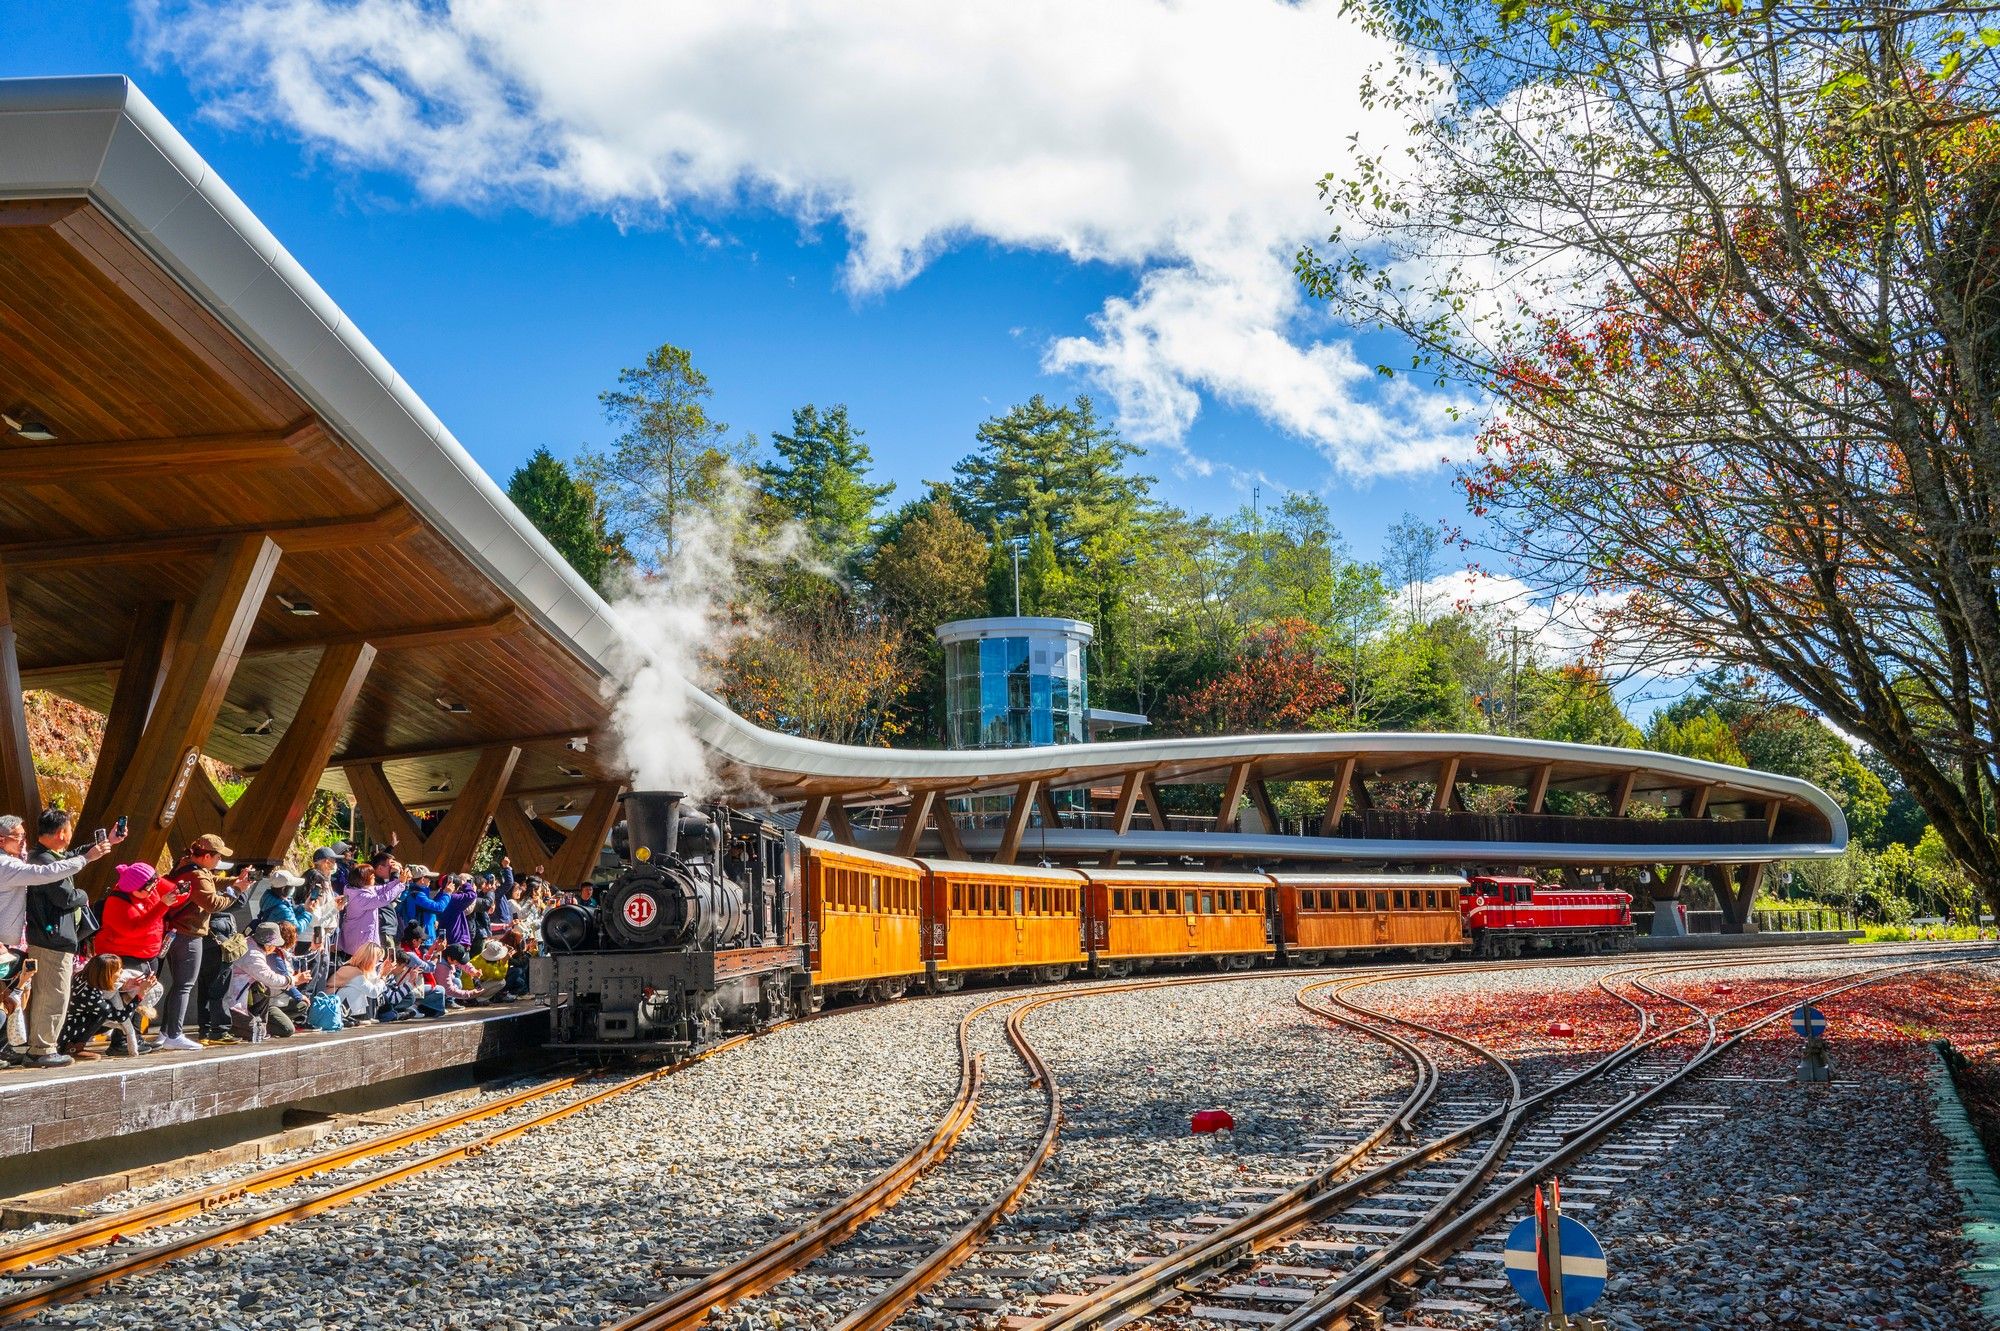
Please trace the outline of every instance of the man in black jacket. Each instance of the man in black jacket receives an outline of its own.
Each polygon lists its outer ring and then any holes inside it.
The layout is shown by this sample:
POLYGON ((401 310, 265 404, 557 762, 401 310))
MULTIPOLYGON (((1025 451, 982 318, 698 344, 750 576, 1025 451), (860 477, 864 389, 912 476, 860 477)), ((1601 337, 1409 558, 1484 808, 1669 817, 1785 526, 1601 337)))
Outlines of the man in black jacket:
MULTIPOLYGON (((27 1062, 33 1067, 61 1067, 73 1061, 58 1050, 58 1039, 67 1009, 76 958, 82 947, 90 914, 88 898, 71 877, 31 884, 26 901, 28 953, 36 961, 36 979, 27 1001, 27 1062)), ((73 858, 78 869, 85 862, 69 850, 73 830, 71 814, 53 806, 40 813, 36 848, 27 858, 31 863, 50 864, 73 858)))

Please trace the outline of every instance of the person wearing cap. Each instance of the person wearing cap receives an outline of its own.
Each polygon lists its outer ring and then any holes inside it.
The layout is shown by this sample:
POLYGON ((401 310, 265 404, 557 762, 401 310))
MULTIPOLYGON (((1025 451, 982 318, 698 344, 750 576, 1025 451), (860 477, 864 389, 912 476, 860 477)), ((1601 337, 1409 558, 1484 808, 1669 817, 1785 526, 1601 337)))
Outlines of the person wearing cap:
POLYGON ((434 875, 428 866, 414 865, 407 871, 412 884, 402 899, 401 929, 406 931, 410 923, 421 926, 426 946, 438 938, 441 917, 450 901, 450 896, 434 884, 434 875))
POLYGON ((309 933, 313 920, 312 913, 305 904, 300 890, 304 887, 305 879, 281 868, 274 868, 261 883, 262 892, 255 911, 255 923, 289 923, 303 935, 309 933))
POLYGON ((233 1035, 240 1040, 253 1039, 253 1027, 261 1020, 267 1034, 281 1039, 295 1034, 296 1025, 287 1007, 303 999, 282 959, 286 946, 280 926, 268 921, 254 927, 250 946, 232 966, 226 1003, 233 1035))
MULTIPOLYGON (((161 1049, 169 1050, 198 1050, 202 1043, 186 1035, 183 1028, 202 968, 213 914, 226 908, 236 894, 218 883, 216 873, 222 859, 234 853, 217 834, 209 833, 191 842, 170 877, 185 895, 184 900, 168 914, 166 924, 173 932, 165 957, 172 980, 163 1004, 161 1049)), ((240 869, 232 885, 239 892, 248 887, 248 867, 240 869)))

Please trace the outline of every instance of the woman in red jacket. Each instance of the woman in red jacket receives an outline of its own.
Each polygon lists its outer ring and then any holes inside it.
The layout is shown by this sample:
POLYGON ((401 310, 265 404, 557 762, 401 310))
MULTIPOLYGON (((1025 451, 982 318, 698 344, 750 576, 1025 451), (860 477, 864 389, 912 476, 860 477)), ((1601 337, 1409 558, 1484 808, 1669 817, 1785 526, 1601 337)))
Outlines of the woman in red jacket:
POLYGON ((135 863, 119 866, 116 881, 100 905, 101 926, 91 942, 94 953, 120 956, 130 968, 153 970, 164 948, 166 915, 187 900, 188 893, 170 880, 161 879, 150 865, 135 863))

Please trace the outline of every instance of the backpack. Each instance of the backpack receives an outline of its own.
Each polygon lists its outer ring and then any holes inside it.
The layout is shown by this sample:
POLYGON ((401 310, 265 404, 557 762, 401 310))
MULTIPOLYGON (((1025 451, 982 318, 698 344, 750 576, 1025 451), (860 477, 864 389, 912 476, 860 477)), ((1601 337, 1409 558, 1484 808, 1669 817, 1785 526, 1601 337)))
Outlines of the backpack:
POLYGON ((315 1031, 337 1031, 343 1028, 345 1021, 345 1009, 341 1001, 330 993, 320 992, 311 998, 307 1015, 307 1025, 315 1031))
POLYGON ((219 911, 209 918, 209 937, 219 947, 221 955, 225 962, 232 963, 242 958, 248 950, 248 940, 239 930, 233 916, 225 911, 219 911))

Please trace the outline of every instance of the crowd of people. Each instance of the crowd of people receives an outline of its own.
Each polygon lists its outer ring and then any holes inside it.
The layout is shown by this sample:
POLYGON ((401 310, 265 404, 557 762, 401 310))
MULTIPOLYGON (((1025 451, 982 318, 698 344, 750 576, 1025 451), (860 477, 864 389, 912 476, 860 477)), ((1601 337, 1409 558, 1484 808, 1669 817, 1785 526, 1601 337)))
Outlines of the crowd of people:
POLYGON ((537 872, 517 876, 506 857, 490 872, 444 874, 398 860, 391 847, 358 859, 347 842, 316 849, 304 874, 231 862, 235 854, 219 835, 204 835, 185 848, 168 875, 143 862, 121 864, 103 898, 94 901, 74 881, 83 865, 112 853, 124 837, 123 826, 93 835, 89 846, 73 848, 74 819, 52 807, 30 829, 18 815, 0 819, 0 1066, 61 1067, 78 1060, 189 1050, 359 1024, 439 1017, 459 1007, 513 1002, 528 992, 528 958, 537 950, 542 914, 562 900, 588 899, 590 887, 560 894, 537 872))

